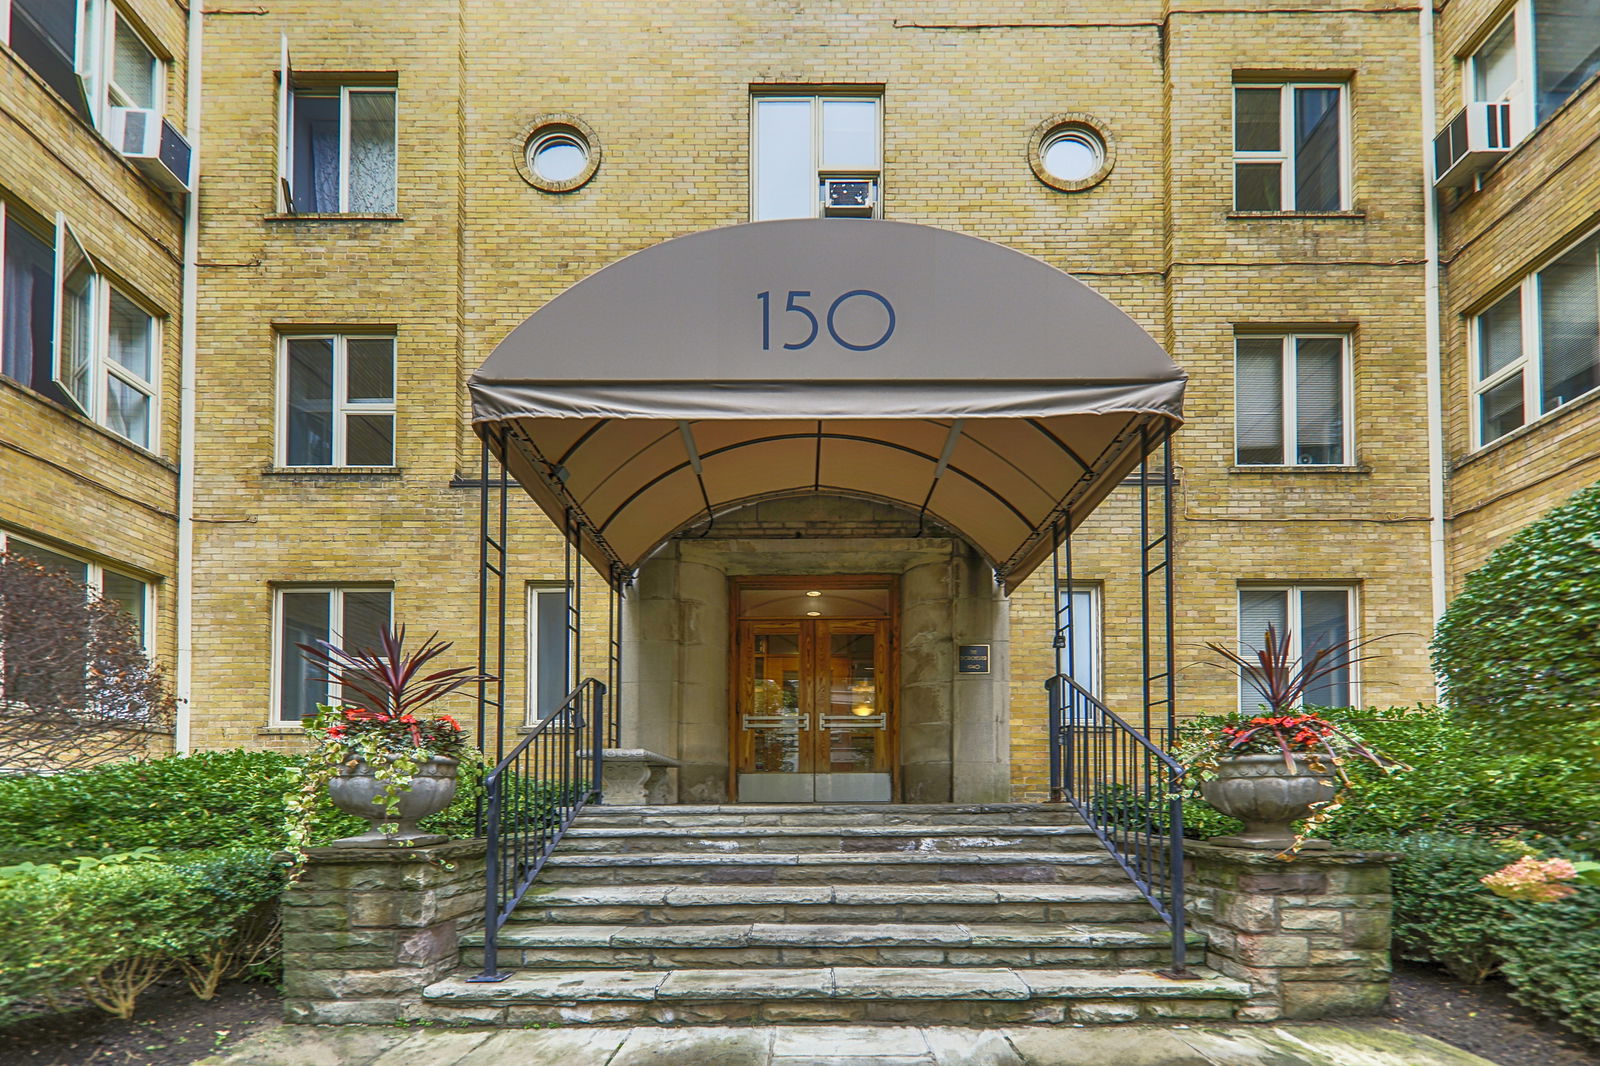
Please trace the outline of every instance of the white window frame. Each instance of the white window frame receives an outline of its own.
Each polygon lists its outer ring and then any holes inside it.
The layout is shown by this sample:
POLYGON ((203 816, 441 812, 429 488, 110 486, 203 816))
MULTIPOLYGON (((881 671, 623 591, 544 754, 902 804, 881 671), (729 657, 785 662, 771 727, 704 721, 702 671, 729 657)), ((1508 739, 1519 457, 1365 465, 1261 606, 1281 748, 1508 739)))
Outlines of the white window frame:
POLYGON ((395 210, 398 211, 399 175, 400 162, 398 149, 400 117, 397 85, 338 84, 295 86, 286 35, 282 41, 279 112, 278 208, 280 212, 315 217, 350 213, 350 138, 351 130, 350 97, 352 93, 388 94, 394 99, 394 139, 392 155, 394 162, 395 210), (339 203, 337 211, 306 212, 295 209, 293 192, 296 97, 302 93, 315 96, 330 97, 337 92, 339 103, 339 203))
MULTIPOLYGON (((562 600, 564 622, 569 625, 573 608, 571 587, 563 582, 529 582, 527 586, 525 612, 525 652, 524 725, 528 727, 536 726, 547 717, 540 715, 538 693, 540 679, 539 658, 541 628, 538 615, 539 598, 543 595, 559 596, 562 600)), ((564 636, 564 688, 569 692, 577 676, 574 644, 564 636)))
MULTIPOLYGON (((1104 701, 1104 642, 1103 619, 1103 587, 1097 582, 1076 581, 1070 584, 1064 581, 1056 589, 1057 630, 1067 625, 1068 617, 1062 606, 1062 599, 1071 593, 1082 593, 1088 596, 1089 631, 1088 640, 1092 658, 1088 685, 1079 684, 1098 700, 1104 701)), ((1079 612, 1074 609, 1070 622, 1074 626, 1080 625, 1079 612)), ((1069 660, 1063 649, 1060 660, 1064 667, 1069 660)), ((1074 669, 1081 669, 1081 664, 1074 661, 1070 663, 1074 669)))
POLYGON ((749 218, 757 221, 758 193, 760 185, 759 163, 758 112, 760 102, 766 100, 808 100, 811 105, 811 156, 814 183, 816 188, 813 198, 813 218, 824 217, 822 182, 826 178, 852 178, 872 181, 875 195, 871 218, 882 218, 884 151, 884 99, 882 93, 850 92, 785 91, 777 86, 750 92, 749 139, 750 182, 749 189, 749 218), (875 105, 877 119, 876 140, 877 169, 844 171, 822 168, 823 128, 821 103, 825 101, 869 102, 875 105))
POLYGON ((1506 101, 1511 102, 1511 133, 1513 146, 1528 136, 1535 124, 1533 82, 1534 64, 1531 2, 1520 0, 1511 10, 1492 24, 1476 41, 1460 66, 1462 77, 1462 100, 1478 103, 1495 103, 1506 101), (1512 24, 1516 72, 1516 77, 1506 93, 1494 100, 1480 99, 1476 89, 1479 58, 1487 44, 1508 23, 1512 24))
POLYGON ((137 447, 153 453, 160 453, 161 423, 161 378, 164 348, 163 316, 153 311, 143 298, 107 278, 97 258, 78 238, 63 213, 58 213, 55 240, 55 277, 52 379, 69 402, 89 419, 137 447), (67 277, 65 263, 69 241, 83 253, 90 271, 89 298, 91 325, 86 356, 90 383, 90 395, 82 398, 75 396, 63 383, 63 307, 67 277), (151 378, 145 380, 110 356, 110 298, 113 290, 149 317, 151 378), (110 379, 114 378, 149 398, 148 440, 141 442, 124 436, 108 424, 110 379))
POLYGON ((1232 188, 1231 211, 1244 214, 1321 213, 1321 208, 1314 212, 1303 212, 1294 204, 1296 179, 1293 147, 1294 139, 1293 109, 1294 89, 1336 89, 1339 95, 1338 105, 1340 158, 1339 173, 1340 190, 1338 211, 1351 211, 1352 193, 1352 154, 1350 88, 1346 81, 1233 81, 1230 90, 1230 147, 1232 151, 1230 178, 1232 188), (1238 128, 1237 89, 1279 89, 1279 149, 1275 151, 1244 151, 1235 148, 1238 128), (1237 165, 1251 163, 1278 163, 1280 176, 1280 208, 1275 211, 1238 207, 1237 165))
POLYGON ((281 468, 326 470, 333 469, 392 469, 398 466, 397 399, 394 395, 386 402, 371 400, 348 400, 348 340, 353 339, 390 340, 393 363, 391 375, 392 392, 398 394, 398 336, 392 333, 328 332, 278 334, 278 357, 276 419, 277 423, 275 465, 281 468), (333 347, 332 383, 333 445, 331 462, 327 464, 298 464, 292 467, 288 462, 289 440, 289 342, 297 340, 330 340, 333 347), (346 462, 347 436, 347 419, 353 415, 385 415, 390 416, 394 444, 389 465, 376 467, 365 464, 355 467, 346 462))
MULTIPOLYGON (((1343 592, 1346 596, 1349 639, 1353 642, 1361 640, 1359 584, 1344 582, 1243 582, 1236 587, 1235 604, 1235 642, 1241 653, 1249 662, 1253 649, 1245 642, 1242 630, 1243 620, 1242 597, 1245 592, 1286 592, 1286 624, 1290 634, 1290 662, 1297 663, 1303 654, 1301 596, 1303 592, 1343 592)), ((1353 662, 1348 665, 1349 706, 1362 707, 1360 662, 1353 662)), ((1236 678, 1236 707, 1243 707, 1247 696, 1252 696, 1261 704, 1260 693, 1247 683, 1241 672, 1236 678)))
POLYGON ((137 582, 144 588, 142 617, 138 634, 141 646, 147 655, 152 654, 155 613, 155 584, 146 578, 116 567, 107 567, 83 555, 19 535, 0 528, 0 553, 9 550, 13 541, 41 549, 86 565, 86 583, 98 595, 103 596, 105 574, 110 572, 137 582))
MULTIPOLYGON (((271 619, 271 654, 269 727, 301 727, 303 719, 286 719, 281 716, 282 683, 281 677, 285 654, 300 655, 298 649, 284 648, 283 631, 283 598, 285 594, 322 592, 330 594, 329 623, 329 641, 337 646, 343 646, 345 617, 344 597, 347 592, 387 592, 389 596, 391 628, 394 620, 394 588, 392 584, 351 582, 340 584, 320 584, 312 583, 273 585, 271 619)), ((337 669, 329 671, 331 676, 339 676, 337 669)))
POLYGON ((118 24, 125 24, 156 62, 153 108, 158 124, 165 115, 169 65, 139 26, 125 16, 118 6, 105 0, 80 0, 80 25, 88 27, 88 31, 80 40, 80 47, 92 42, 92 50, 80 59, 79 65, 86 83, 86 92, 97 129, 107 129, 111 107, 135 107, 114 82, 116 28, 118 24))
POLYGON ((1236 333, 1234 337, 1234 438, 1232 466, 1253 469, 1298 469, 1341 468, 1355 465, 1355 421, 1353 409, 1354 387, 1351 335, 1346 332, 1301 331, 1292 333, 1254 332, 1236 333), (1341 369, 1343 425, 1342 461, 1330 464, 1302 464, 1297 461, 1298 453, 1298 352, 1297 341, 1302 339, 1338 339, 1341 343, 1341 369), (1280 463, 1243 463, 1239 461, 1238 370, 1238 343, 1243 340, 1278 340, 1280 344, 1281 374, 1281 412, 1284 450, 1280 463))
POLYGON ((1539 284, 1540 273, 1569 252, 1600 234, 1600 228, 1595 228, 1544 259, 1539 266, 1529 271, 1511 292, 1502 292, 1468 319, 1467 355, 1471 385, 1470 398, 1473 449, 1481 449, 1555 415, 1579 400, 1595 393, 1593 389, 1547 411, 1542 410, 1543 388, 1543 371, 1539 284), (1518 293, 1521 318, 1521 355, 1486 378, 1481 376, 1481 322, 1483 316, 1513 292, 1518 293), (1518 373, 1523 375, 1523 424, 1494 438, 1485 439, 1481 399, 1484 395, 1518 373))

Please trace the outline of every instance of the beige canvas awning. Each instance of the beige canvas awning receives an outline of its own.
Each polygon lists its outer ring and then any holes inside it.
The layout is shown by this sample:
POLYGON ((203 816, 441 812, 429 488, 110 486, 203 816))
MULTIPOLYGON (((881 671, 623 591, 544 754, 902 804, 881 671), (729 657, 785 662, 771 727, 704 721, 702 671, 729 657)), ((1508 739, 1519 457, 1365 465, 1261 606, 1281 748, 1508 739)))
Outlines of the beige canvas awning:
POLYGON ((670 240, 627 257, 568 289, 515 328, 470 379, 474 425, 519 483, 560 524, 569 510, 580 517, 584 556, 608 574, 627 573, 685 525, 759 499, 819 492, 863 497, 904 506, 958 531, 989 559, 1009 590, 1052 552, 1063 513, 1076 525, 1180 423, 1185 375, 1147 333, 1115 306, 1069 275, 1039 260, 991 242, 930 227, 884 221, 798 220, 738 225, 670 240))

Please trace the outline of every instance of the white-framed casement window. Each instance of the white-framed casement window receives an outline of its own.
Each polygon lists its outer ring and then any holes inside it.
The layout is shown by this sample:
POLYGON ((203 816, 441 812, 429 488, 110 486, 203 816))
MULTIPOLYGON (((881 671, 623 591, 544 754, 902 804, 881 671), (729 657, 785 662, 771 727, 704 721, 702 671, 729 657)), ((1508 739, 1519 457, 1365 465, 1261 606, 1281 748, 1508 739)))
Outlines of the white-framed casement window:
POLYGON ((1287 335, 1238 335, 1235 339, 1235 461, 1237 465, 1301 466, 1336 466, 1351 463, 1353 420, 1350 415, 1353 387, 1348 335, 1336 334, 1291 334, 1287 335))
POLYGON ((92 10, 91 0, 0 0, 0 37, 14 53, 87 120, 90 116, 89 98, 81 74, 85 71, 86 43, 93 39, 83 23, 92 10))
POLYGON ((90 560, 61 553, 0 529, 0 551, 28 559, 45 567, 65 574, 73 580, 86 586, 102 599, 117 604, 132 622, 141 644, 147 651, 153 646, 154 590, 148 582, 90 560))
POLYGON ((769 92, 752 95, 751 207, 753 220, 828 217, 878 218, 880 209, 882 121, 880 96, 856 94, 809 94, 769 92))
POLYGON ((1518 0, 1467 58, 1463 66, 1465 98, 1477 103, 1511 102, 1513 140, 1520 140, 1562 106, 1600 71, 1600 48, 1596 48, 1597 20, 1600 16, 1592 0, 1518 0))
POLYGON ((1472 367, 1475 445, 1484 446, 1600 387, 1600 233, 1594 233, 1528 276, 1512 291, 1470 321, 1469 358, 1472 367))
POLYGON ((158 124, 165 108, 167 65, 143 34, 120 8, 106 0, 0 0, 0 37, 83 117, 104 130, 111 107, 134 108, 153 112, 158 124))
POLYGON ((277 465, 288 467, 386 467, 394 465, 395 395, 395 337, 354 334, 280 335, 278 443, 277 465))
POLYGON ((1350 161, 1347 87, 1341 83, 1292 83, 1235 83, 1234 88, 1234 210, 1242 212, 1330 212, 1350 209, 1350 161))
MULTIPOLYGON (((1344 644, 1356 636, 1356 589, 1349 585, 1310 583, 1285 585, 1241 586, 1238 591, 1238 637, 1241 655, 1253 662, 1255 653, 1264 649, 1266 631, 1270 625, 1279 639, 1289 638, 1291 662, 1299 662, 1320 648, 1344 644)), ((1338 707, 1354 706, 1358 700, 1356 665, 1346 662, 1337 669, 1314 682, 1307 690, 1303 701, 1311 706, 1338 707)), ((1245 713, 1257 713, 1264 701, 1260 693, 1241 676, 1239 680, 1239 709, 1245 713)))
POLYGON ((53 374, 53 328, 56 293, 54 234, 24 222, 19 212, 0 199, 0 374, 20 383, 42 391, 48 388, 53 374))
POLYGON ((325 75, 297 77, 292 69, 286 37, 282 42, 279 94, 278 210, 295 214, 393 214, 396 210, 397 156, 397 90, 393 85, 343 84, 325 75))
MULTIPOLYGON (((330 687, 321 668, 308 661, 296 645, 325 641, 350 650, 379 648, 381 631, 392 626, 392 589, 387 586, 283 586, 274 588, 272 661, 273 665, 272 724, 293 725, 315 711, 317 705, 330 703, 330 687)), ((340 693, 332 693, 334 701, 342 698, 340 693)))
POLYGON ((1064 585, 1057 590, 1057 628, 1056 651, 1058 672, 1069 677, 1079 686, 1097 699, 1103 699, 1101 590, 1099 585, 1076 583, 1069 587, 1064 585))
POLYGON ((1525 4, 1520 4, 1504 17, 1467 59, 1462 68, 1464 97, 1474 103, 1509 104, 1511 115, 1511 134, 1513 142, 1519 141, 1529 133, 1535 124, 1533 103, 1534 95, 1530 90, 1533 62, 1531 25, 1531 9, 1525 4))
POLYGON ((55 306, 56 340, 53 380, 66 400, 88 417, 142 448, 153 449, 155 428, 158 424, 158 385, 161 352, 160 321, 139 302, 103 275, 98 264, 86 251, 63 216, 58 216, 55 273, 58 283, 55 306))
POLYGON ((527 652, 526 724, 532 725, 558 712, 568 694, 575 675, 571 658, 569 589, 565 583, 535 583, 527 588, 526 641, 527 652))

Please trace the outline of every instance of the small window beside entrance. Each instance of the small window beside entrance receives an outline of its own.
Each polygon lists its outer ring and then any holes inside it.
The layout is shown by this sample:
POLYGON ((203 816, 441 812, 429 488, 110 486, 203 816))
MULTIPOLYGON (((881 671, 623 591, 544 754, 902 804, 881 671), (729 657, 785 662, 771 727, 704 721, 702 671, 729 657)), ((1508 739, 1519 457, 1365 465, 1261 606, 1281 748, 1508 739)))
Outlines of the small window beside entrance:
POLYGON ((528 590, 527 615, 527 659, 526 724, 532 725, 556 713, 561 707, 575 679, 569 664, 569 591, 564 584, 530 586, 528 590))
POLYGON ((881 96, 860 94, 817 95, 774 93, 752 97, 752 220, 829 217, 880 218, 881 142, 881 96))

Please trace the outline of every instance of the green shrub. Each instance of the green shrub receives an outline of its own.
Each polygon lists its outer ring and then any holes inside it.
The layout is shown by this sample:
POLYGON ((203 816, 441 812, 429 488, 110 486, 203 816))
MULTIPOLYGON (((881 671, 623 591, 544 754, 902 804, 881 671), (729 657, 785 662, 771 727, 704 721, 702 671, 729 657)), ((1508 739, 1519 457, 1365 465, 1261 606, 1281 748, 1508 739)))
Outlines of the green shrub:
POLYGON ((1568 501, 1519 531, 1467 579, 1439 622, 1432 645, 1434 667, 1444 680, 1451 709, 1511 750, 1577 753, 1592 763, 1600 754, 1600 720, 1593 712, 1600 703, 1600 517, 1599 484, 1574 494, 1568 501))
POLYGON ((1502 959, 1501 970, 1512 986, 1512 996, 1532 1009, 1558 1019, 1574 1031, 1592 1040, 1600 1040, 1600 979, 1596 978, 1600 949, 1600 888, 1584 885, 1574 896, 1559 902, 1515 905, 1512 917, 1499 932, 1497 942, 1502 959))
POLYGON ((82 992, 92 1003, 121 1017, 131 1017, 138 995, 175 966, 197 958, 236 937, 242 926, 282 891, 284 867, 267 849, 235 849, 221 853, 200 853, 162 862, 141 854, 136 861, 97 861, 47 866, 11 873, 0 884, 0 1009, 20 998, 57 999, 73 989, 82 992))
POLYGON ((1478 880, 1517 858, 1518 850, 1457 833, 1407 833, 1391 835, 1374 834, 1341 841, 1349 846, 1400 853, 1402 857, 1393 867, 1394 920, 1393 931, 1397 954, 1406 959, 1437 962, 1460 979, 1477 982, 1494 972, 1500 964, 1499 934, 1514 911, 1509 902, 1489 892, 1478 880))

